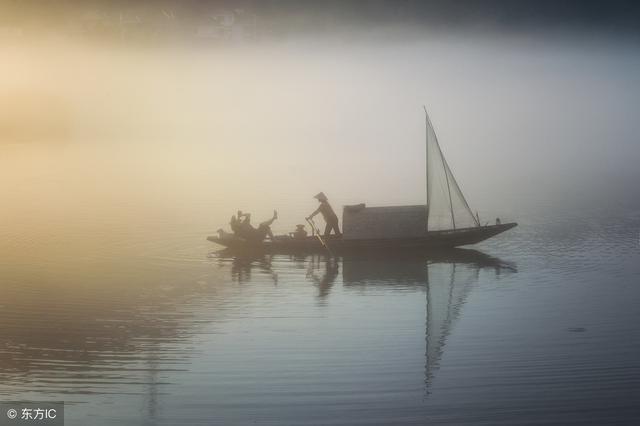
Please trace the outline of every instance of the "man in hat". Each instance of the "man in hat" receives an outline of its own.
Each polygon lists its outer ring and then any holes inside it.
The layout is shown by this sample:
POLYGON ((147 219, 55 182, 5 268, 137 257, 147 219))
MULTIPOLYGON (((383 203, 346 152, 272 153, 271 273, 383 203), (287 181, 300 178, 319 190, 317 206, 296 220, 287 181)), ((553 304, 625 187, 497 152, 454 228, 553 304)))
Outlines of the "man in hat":
POLYGON ((324 236, 329 236, 332 230, 334 231, 335 235, 340 236, 342 235, 339 229, 338 218, 328 201, 326 195, 322 192, 321 192, 314 196, 320 203, 319 207, 306 219, 311 219, 319 213, 321 213, 326 224, 324 236))

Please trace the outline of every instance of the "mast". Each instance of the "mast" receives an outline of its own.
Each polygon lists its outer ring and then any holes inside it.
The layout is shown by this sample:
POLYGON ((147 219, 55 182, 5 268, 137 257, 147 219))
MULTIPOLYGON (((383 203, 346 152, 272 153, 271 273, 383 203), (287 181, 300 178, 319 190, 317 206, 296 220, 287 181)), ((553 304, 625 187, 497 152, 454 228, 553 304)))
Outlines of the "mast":
POLYGON ((444 170, 445 170, 445 175, 447 186, 448 194, 450 205, 450 209, 453 228, 454 230, 456 229, 455 220, 452 203, 451 193, 449 179, 449 175, 444 157, 440 149, 439 145, 438 144, 438 148, 440 151, 441 156, 444 170))
POLYGON ((425 135, 426 139, 425 150, 425 159, 426 157, 425 166, 426 188, 426 217, 425 224, 426 228, 425 231, 428 232, 429 226, 428 227, 429 219, 430 200, 429 177, 429 156, 428 152, 429 146, 429 120, 427 111, 425 106, 423 104, 423 108, 425 112, 425 135))

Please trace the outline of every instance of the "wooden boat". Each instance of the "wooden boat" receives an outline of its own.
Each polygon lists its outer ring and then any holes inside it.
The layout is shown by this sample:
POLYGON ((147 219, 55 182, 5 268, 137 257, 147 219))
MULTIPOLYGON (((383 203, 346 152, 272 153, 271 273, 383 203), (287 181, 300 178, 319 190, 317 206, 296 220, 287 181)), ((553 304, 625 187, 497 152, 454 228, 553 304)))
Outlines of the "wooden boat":
MULTIPOLYGON (((343 239, 332 236, 323 238, 325 244, 333 253, 340 253, 373 250, 429 250, 450 248, 478 243, 515 227, 517 223, 508 223, 504 224, 492 225, 441 231, 429 231, 424 235, 411 238, 343 239)), ((222 237, 209 235, 208 240, 233 250, 245 251, 252 250, 274 253, 307 253, 322 252, 327 250, 317 236, 309 236, 305 238, 294 238, 286 236, 277 236, 273 241, 267 240, 260 242, 250 241, 231 235, 222 237)))
POLYGON ((207 240, 234 250, 262 251, 274 253, 303 253, 327 251, 332 254, 337 253, 379 250, 439 250, 478 243, 515 227, 517 223, 501 223, 499 219, 492 225, 481 225, 478 214, 474 215, 445 159, 430 119, 425 107, 426 139, 426 205, 413 206, 367 207, 363 204, 344 207, 342 224, 344 233, 341 237, 332 236, 324 237, 320 236, 314 224, 310 222, 314 235, 303 238, 297 238, 290 236, 277 236, 273 240, 259 241, 250 241, 231 234, 223 233, 219 236, 210 236, 207 240))

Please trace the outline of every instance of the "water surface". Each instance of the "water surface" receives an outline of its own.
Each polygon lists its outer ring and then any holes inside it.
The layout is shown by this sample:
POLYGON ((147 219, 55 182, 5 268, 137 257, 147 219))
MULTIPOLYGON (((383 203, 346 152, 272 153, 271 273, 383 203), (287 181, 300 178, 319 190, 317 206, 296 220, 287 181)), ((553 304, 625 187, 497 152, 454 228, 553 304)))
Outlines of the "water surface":
MULTIPOLYGON (((525 219, 519 228, 477 247, 440 255, 375 255, 342 257, 269 255, 242 258, 219 251, 199 234, 169 230, 146 241, 137 256, 121 258, 110 244, 86 257, 2 263, 0 394, 3 400, 65 400, 67 424, 401 424, 450 423, 455 424, 632 423, 640 417, 635 399, 640 385, 640 333, 637 329, 640 273, 637 214, 618 217, 558 217, 545 221, 525 219)), ((35 251, 40 243, 13 239, 13 250, 35 251)))

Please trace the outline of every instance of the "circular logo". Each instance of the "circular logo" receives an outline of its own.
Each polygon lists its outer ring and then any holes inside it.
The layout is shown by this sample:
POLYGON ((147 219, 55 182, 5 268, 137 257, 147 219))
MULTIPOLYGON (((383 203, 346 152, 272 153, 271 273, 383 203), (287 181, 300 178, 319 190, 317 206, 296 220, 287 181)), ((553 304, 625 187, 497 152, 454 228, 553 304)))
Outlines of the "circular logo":
POLYGON ((16 418, 18 413, 17 412, 15 409, 9 409, 7 412, 7 417, 10 419, 14 419, 16 418))

